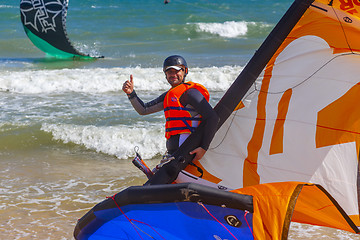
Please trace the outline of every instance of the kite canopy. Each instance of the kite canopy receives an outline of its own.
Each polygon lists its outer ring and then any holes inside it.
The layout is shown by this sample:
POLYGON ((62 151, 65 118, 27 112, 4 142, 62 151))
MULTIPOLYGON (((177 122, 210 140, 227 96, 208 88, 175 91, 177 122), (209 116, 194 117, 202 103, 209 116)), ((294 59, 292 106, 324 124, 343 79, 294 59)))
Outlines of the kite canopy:
POLYGON ((34 45, 47 54, 59 58, 70 58, 91 59, 93 58, 76 50, 71 44, 66 32, 66 19, 68 4, 68 0, 21 0, 20 5, 21 19, 25 32, 34 45))
MULTIPOLYGON (((360 43, 357 39, 360 35, 360 7, 357 1, 325 0, 315 0, 306 9, 288 33, 275 30, 289 25, 290 21, 281 21, 257 52, 241 74, 215 108, 221 118, 229 108, 232 112, 229 117, 223 117, 223 122, 203 159, 195 163, 204 173, 202 179, 234 189, 275 182, 296 181, 315 183, 321 185, 340 206, 356 226, 360 226, 359 213, 359 188, 360 111, 358 107, 358 99, 360 95, 360 43), (264 69, 260 75, 252 69, 262 64, 262 59, 266 59, 264 69), (284 33, 285 37, 278 48, 273 49, 271 43, 278 41, 284 33), (259 75, 256 81, 249 85, 248 79, 259 75), (243 98, 239 97, 245 88, 246 92, 243 98), (276 51, 268 55, 271 49, 276 51)), ((312 216, 302 220, 293 220, 323 226, 329 224, 330 220, 313 221, 315 215, 321 212, 315 211, 312 216)), ((188 166, 185 170, 196 176, 200 176, 195 167, 188 166)), ((341 223, 336 223, 336 218, 331 227, 343 229, 341 223)), ((318 201, 317 196, 309 194, 309 201, 318 201)), ((176 154, 181 157, 186 155, 187 149, 176 154)), ((295 1, 299 3, 297 10, 308 1, 295 1)), ((149 182, 159 183, 155 176, 149 182)), ((192 149, 191 142, 185 143, 192 149)))

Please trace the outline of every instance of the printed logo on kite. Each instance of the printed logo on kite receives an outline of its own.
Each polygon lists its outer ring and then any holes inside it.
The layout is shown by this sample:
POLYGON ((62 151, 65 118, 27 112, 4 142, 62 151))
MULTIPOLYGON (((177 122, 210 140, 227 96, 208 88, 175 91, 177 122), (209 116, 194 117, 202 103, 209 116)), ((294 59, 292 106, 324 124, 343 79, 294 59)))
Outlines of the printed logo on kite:
POLYGON ((352 22, 351 18, 347 17, 344 17, 343 20, 348 23, 352 23, 352 22))
POLYGON ((220 190, 227 190, 228 188, 224 186, 220 185, 217 185, 217 188, 220 190))
POLYGON ((25 31, 27 35, 33 44, 48 55, 58 58, 88 59, 100 58, 97 56, 90 56, 80 52, 73 47, 66 33, 66 19, 68 4, 68 0, 21 0, 20 5, 21 20, 25 31))
POLYGON ((24 19, 24 25, 30 28, 30 27, 37 31, 45 32, 45 33, 49 30, 56 31, 56 23, 55 19, 59 17, 61 18, 61 14, 63 10, 62 4, 60 1, 56 1, 48 2, 46 7, 43 0, 22 0, 20 4, 20 8, 21 14, 24 19))
POLYGON ((240 227, 242 225, 241 221, 235 216, 233 215, 229 215, 224 217, 225 220, 230 226, 235 227, 240 227))

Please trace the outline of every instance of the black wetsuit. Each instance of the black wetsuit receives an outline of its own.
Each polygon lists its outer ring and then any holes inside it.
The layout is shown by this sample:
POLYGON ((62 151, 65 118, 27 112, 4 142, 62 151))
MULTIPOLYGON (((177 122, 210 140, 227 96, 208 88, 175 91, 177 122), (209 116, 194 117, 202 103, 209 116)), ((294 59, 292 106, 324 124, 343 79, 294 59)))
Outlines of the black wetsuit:
MULTIPOLYGON (((184 92, 180 98, 180 102, 184 107, 188 107, 193 108, 196 112, 202 116, 202 120, 205 125, 205 129, 200 146, 204 149, 207 150, 214 135, 216 131, 219 118, 216 113, 211 106, 207 101, 203 95, 196 88, 191 88, 184 92)), ((164 99, 167 93, 168 92, 163 93, 157 98, 149 102, 145 103, 139 98, 134 90, 129 96, 128 96, 135 110, 141 115, 145 115, 165 110, 164 109, 164 99)), ((174 153, 179 147, 179 139, 180 135, 174 135, 169 138, 166 143, 167 150, 169 154, 174 153)))

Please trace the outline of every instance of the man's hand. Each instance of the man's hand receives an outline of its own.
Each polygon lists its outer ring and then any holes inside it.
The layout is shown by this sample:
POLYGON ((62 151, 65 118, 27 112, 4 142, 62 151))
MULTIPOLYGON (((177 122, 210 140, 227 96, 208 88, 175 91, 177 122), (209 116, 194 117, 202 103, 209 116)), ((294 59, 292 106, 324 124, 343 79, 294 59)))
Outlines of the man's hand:
POLYGON ((130 75, 130 80, 125 81, 123 85, 122 89, 125 93, 129 95, 130 94, 133 92, 134 86, 133 79, 133 75, 130 75))
POLYGON ((195 154, 195 156, 193 160, 194 161, 200 160, 204 155, 206 152, 206 150, 202 149, 204 148, 199 147, 190 152, 191 156, 193 154, 195 154))

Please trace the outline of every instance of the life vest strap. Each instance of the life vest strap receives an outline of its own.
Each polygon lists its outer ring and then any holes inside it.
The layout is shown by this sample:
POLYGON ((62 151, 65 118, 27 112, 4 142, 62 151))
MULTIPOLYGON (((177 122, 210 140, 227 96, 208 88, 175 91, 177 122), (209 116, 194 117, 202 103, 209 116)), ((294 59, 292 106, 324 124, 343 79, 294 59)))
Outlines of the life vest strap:
POLYGON ((194 132, 196 128, 197 127, 175 127, 171 128, 166 128, 165 131, 168 132, 182 130, 191 130, 189 131, 194 132))
POLYGON ((200 121, 203 119, 199 117, 169 117, 165 119, 167 120, 165 121, 173 121, 178 120, 193 121, 200 121))
POLYGON ((165 109, 164 107, 164 112, 171 110, 182 110, 196 112, 193 108, 179 107, 166 107, 165 109))

